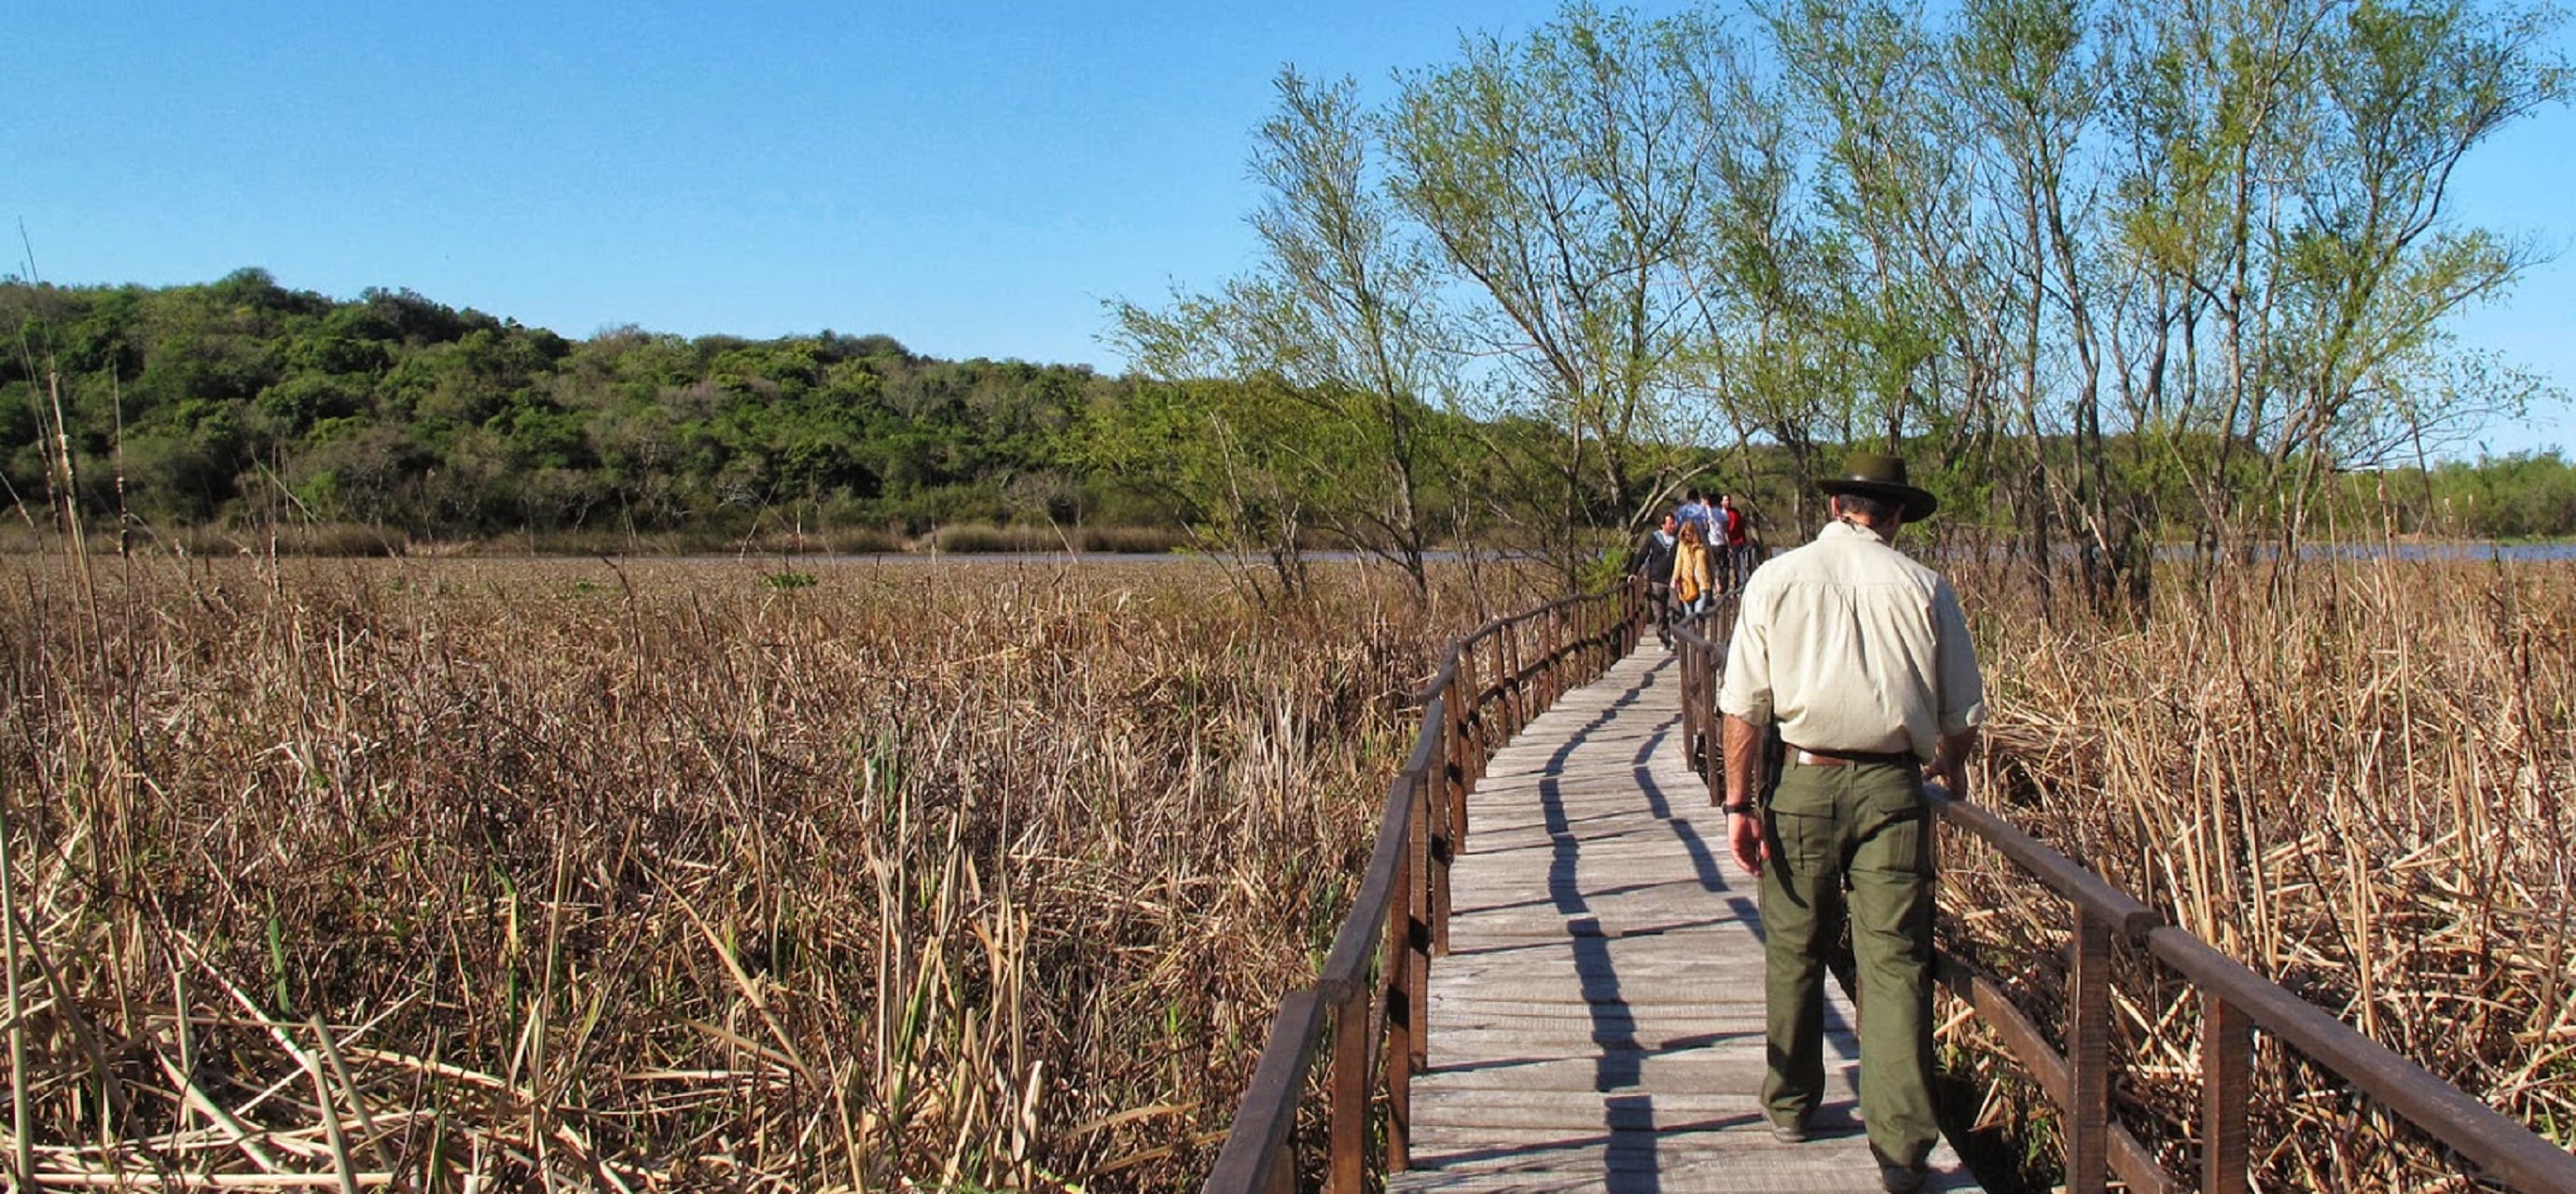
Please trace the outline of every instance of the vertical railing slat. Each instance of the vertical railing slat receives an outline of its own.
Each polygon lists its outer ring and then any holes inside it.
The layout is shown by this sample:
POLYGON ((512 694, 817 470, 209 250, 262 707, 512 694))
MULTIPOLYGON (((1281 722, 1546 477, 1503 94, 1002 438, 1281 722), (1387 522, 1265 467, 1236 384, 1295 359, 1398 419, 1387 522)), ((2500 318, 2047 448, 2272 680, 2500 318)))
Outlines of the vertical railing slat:
MULTIPOLYGON (((1387 1164, 1391 1172, 1409 1169, 1410 1091, 1418 1010, 1411 1005, 1411 974, 1410 922, 1413 914, 1410 898, 1389 899, 1385 935, 1381 947, 1381 993, 1385 1031, 1383 1067, 1389 1112, 1387 1128, 1387 1164)), ((1413 888, 1412 852, 1399 852, 1393 888, 1400 896, 1413 888)))
POLYGON ((1330 1078, 1328 1189, 1334 1194, 1362 1194, 1366 1186, 1368 1141, 1371 1110, 1371 1044, 1366 985, 1341 995, 1335 1010, 1334 1039, 1330 1078))
POLYGON ((1430 790, 1427 774, 1416 774, 1411 781, 1413 809, 1407 854, 1414 866, 1401 903, 1408 908, 1405 945, 1409 953, 1407 995, 1414 1026, 1411 1042, 1411 1059, 1416 1070, 1428 1064, 1427 985, 1433 933, 1429 922, 1431 897, 1428 825, 1430 790))
POLYGON ((2080 902, 2077 906, 2066 1044, 2071 1075, 2068 1105, 2065 1109, 2066 1141, 2066 1189, 2069 1194, 2096 1194, 2105 1189, 2108 1167, 2109 1082, 2109 970, 2112 946, 2111 925, 2080 902))
POLYGON ((1449 772, 1449 735, 1445 732, 1447 722, 1445 709, 1434 712, 1443 730, 1437 737, 1422 781, 1426 811, 1434 814, 1438 830, 1432 843, 1431 859, 1434 878, 1431 888, 1432 953, 1446 957, 1450 948, 1450 919, 1452 907, 1452 872, 1458 848, 1463 811, 1461 803, 1454 798, 1449 772))
POLYGON ((2206 1194, 2243 1194, 2248 1189, 2249 1141, 2248 1134, 2252 1068, 2250 1019, 2244 1011, 2213 992, 2204 991, 2201 1051, 2203 1088, 2201 1189, 2206 1194))

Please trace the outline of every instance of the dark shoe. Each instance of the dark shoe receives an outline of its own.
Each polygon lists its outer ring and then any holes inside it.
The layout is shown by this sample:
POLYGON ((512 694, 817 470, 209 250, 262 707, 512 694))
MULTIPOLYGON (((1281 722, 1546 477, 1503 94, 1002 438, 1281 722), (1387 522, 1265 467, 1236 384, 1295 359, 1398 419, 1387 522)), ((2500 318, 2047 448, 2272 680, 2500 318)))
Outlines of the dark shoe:
POLYGON ((1787 1144, 1798 1144, 1807 1142, 1811 1137, 1804 1120, 1772 1120, 1769 1125, 1771 1133, 1777 1141, 1787 1144))
POLYGON ((1922 1189, 1926 1181, 1925 1169, 1917 1166, 1899 1165, 1881 1162, 1880 1173, 1883 1189, 1893 1194, 1914 1194, 1922 1189))

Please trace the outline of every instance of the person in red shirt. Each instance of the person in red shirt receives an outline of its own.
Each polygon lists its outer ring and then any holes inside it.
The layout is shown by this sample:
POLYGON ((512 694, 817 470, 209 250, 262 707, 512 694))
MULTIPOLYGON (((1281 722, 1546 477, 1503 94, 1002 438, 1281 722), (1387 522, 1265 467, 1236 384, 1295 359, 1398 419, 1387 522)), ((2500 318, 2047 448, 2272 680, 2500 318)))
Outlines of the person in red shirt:
POLYGON ((1736 505, 1731 495, 1722 493, 1719 498, 1719 516, 1724 520, 1723 537, 1727 570, 1738 585, 1751 572, 1755 562, 1749 532, 1749 518, 1745 511, 1736 505))

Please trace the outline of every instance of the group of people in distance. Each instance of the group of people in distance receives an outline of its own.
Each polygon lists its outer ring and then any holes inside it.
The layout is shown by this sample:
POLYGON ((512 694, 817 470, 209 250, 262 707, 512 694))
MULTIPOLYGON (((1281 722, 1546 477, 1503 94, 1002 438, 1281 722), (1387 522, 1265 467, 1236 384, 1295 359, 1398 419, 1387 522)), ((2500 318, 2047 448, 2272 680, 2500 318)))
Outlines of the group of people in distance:
POLYGON ((1646 535, 1630 558, 1630 571, 1645 578, 1657 606, 1656 627, 1659 640, 1669 649, 1671 625, 1676 618, 1704 614, 1717 596, 1733 590, 1750 573, 1759 555, 1746 512, 1737 506, 1731 494, 1719 494, 1713 501, 1699 488, 1691 488, 1682 503, 1646 535))
MULTIPOLYGON (((1839 954, 1855 963, 1860 1115, 1885 1190, 1900 1194, 1921 1190, 1939 1133, 1930 1083, 1933 874, 1932 784, 1965 800, 1970 758, 1986 715, 1981 674, 1959 599, 1945 578, 1894 548, 1898 529, 1935 513, 1935 495, 1910 484, 1902 458, 1858 453, 1839 476, 1818 480, 1832 518, 1811 542, 1728 579, 1740 585, 1715 700, 1722 717, 1722 801, 1730 853, 1739 869, 1758 880, 1765 955, 1767 1065, 1759 1096, 1772 1134, 1785 1145, 1807 1142, 1826 1086, 1824 979, 1839 954)), ((1688 608, 1687 594, 1722 582, 1685 573, 1690 543, 1738 532, 1739 518, 1687 517, 1688 505, 1667 520, 1669 571, 1657 561, 1657 536, 1639 553, 1648 582, 1664 575, 1674 611, 1688 608)))

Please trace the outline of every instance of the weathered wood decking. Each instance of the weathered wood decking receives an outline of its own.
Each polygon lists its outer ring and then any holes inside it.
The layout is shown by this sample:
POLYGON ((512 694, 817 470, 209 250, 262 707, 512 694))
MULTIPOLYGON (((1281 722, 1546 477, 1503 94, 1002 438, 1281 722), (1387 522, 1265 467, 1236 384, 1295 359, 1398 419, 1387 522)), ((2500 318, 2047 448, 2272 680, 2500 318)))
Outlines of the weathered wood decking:
MULTIPOLYGON (((1853 1010, 1830 985, 1828 1053, 1831 1090, 1811 1141, 1793 1146, 1772 1139, 1756 1098, 1764 1057, 1760 929, 1754 882, 1727 857, 1724 823, 1682 757, 1678 727, 1678 666, 1651 642, 1591 685, 1569 693, 1496 755, 1471 800, 1470 832, 1454 871, 1450 954, 1433 966, 1429 992, 1430 1068, 1414 1080, 1413 1170, 1390 1177, 1391 1190, 1878 1191, 1880 1179, 1855 1116, 1853 1010)), ((1946 1146, 1936 1156, 1932 1190, 1976 1189, 1946 1146)))

